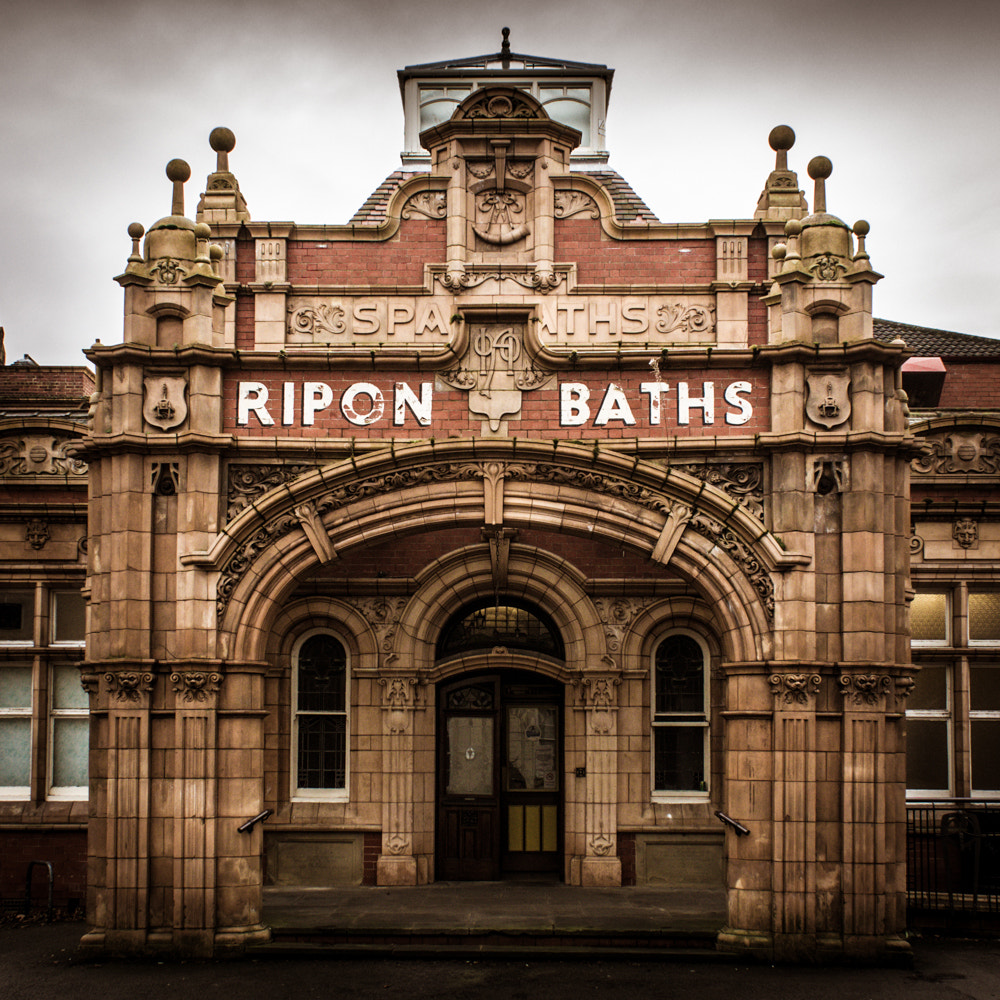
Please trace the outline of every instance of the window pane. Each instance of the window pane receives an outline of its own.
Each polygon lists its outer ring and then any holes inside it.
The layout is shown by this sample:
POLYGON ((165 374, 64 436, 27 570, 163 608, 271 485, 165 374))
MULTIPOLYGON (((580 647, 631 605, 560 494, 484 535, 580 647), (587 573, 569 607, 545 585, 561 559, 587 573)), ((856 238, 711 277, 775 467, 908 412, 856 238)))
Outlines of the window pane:
POLYGON ((0 667, 0 708, 19 708, 30 711, 31 705, 31 668, 27 666, 5 666, 0 667))
POLYGON ((700 645, 690 636, 676 635, 665 639, 657 648, 655 670, 655 714, 704 713, 704 657, 700 645))
POLYGON ((11 787, 28 786, 30 778, 30 719, 0 718, 0 787, 11 787))
POLYGON ((298 656, 298 709, 316 712, 326 711, 345 712, 346 678, 346 655, 343 645, 333 636, 326 634, 318 634, 307 639, 300 648, 298 656))
POLYGON ((922 593, 915 596, 911 605, 911 631, 913 641, 945 643, 948 637, 947 622, 947 598, 945 593, 922 593))
POLYGON ((582 133, 581 146, 590 147, 590 106, 577 101, 569 100, 554 100, 544 105, 545 110, 553 119, 577 129, 582 133))
POLYGON ((916 677, 916 685, 908 698, 907 710, 945 710, 947 706, 947 678, 948 668, 937 666, 922 666, 916 677))
POLYGON ((1000 667, 994 666, 976 666, 971 669, 971 710, 976 711, 1000 711, 1000 667))
POLYGON ((946 720, 929 720, 906 718, 907 742, 906 759, 907 787, 913 789, 946 791, 950 788, 947 740, 948 724, 946 720))
POLYGON ((672 791, 702 791, 706 789, 704 777, 704 747, 706 730, 702 727, 686 726, 654 727, 654 789, 672 791))
POLYGON ((447 795, 493 795, 493 764, 494 722, 491 716, 451 716, 447 721, 448 755, 448 768, 447 795))
POLYGON ((304 789, 336 789, 346 787, 346 717, 342 715, 305 716, 298 717, 298 787, 304 789))
POLYGON ((83 642, 85 638, 85 602, 83 596, 80 592, 71 591, 67 592, 58 592, 53 595, 53 641, 58 642, 83 642))
POLYGON ((491 604, 462 612, 444 627, 438 645, 438 655, 443 656, 480 649, 492 649, 498 646, 507 648, 524 649, 559 657, 563 655, 561 639, 553 626, 540 615, 526 608, 510 604, 491 604))
POLYGON ((57 718, 53 720, 53 740, 52 763, 53 771, 50 783, 52 787, 85 787, 88 781, 89 720, 85 717, 80 718, 57 718))
POLYGON ((1000 642, 1000 593, 983 592, 979 593, 969 592, 969 625, 970 641, 995 641, 1000 642))
POLYGON ((971 726, 972 783, 974 792, 995 791, 1000 789, 1000 720, 990 720, 972 719, 971 726))
POLYGON ((80 671, 76 665, 64 665, 53 668, 53 680, 52 707, 56 709, 89 709, 89 699, 81 684, 80 671))
POLYGON ((33 623, 34 593, 30 591, 8 591, 0 592, 0 642, 31 642, 33 638, 33 623))

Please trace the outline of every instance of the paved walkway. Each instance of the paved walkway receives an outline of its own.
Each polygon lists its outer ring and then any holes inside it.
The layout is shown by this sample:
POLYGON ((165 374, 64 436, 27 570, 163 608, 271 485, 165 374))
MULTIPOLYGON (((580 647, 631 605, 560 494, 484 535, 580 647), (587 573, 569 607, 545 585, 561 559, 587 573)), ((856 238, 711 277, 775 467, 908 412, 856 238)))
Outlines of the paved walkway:
POLYGON ((609 888, 583 888, 551 883, 533 884, 505 882, 473 883, 440 882, 420 887, 354 887, 330 889, 272 888, 264 889, 264 920, 276 933, 312 932, 359 935, 480 935, 484 934, 621 936, 650 934, 713 935, 726 923, 725 892, 674 891, 645 887, 609 888))

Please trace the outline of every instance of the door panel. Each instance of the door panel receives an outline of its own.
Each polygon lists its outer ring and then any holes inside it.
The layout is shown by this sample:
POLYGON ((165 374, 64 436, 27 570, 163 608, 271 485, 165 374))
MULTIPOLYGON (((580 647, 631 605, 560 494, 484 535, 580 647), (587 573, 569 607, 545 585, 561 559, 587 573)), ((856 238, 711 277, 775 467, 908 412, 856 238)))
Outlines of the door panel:
POLYGON ((558 874, 561 870, 561 735, 562 687, 536 676, 512 671, 489 676, 476 676, 442 686, 438 693, 438 762, 437 877, 443 880, 494 880, 506 873, 539 872, 558 874))

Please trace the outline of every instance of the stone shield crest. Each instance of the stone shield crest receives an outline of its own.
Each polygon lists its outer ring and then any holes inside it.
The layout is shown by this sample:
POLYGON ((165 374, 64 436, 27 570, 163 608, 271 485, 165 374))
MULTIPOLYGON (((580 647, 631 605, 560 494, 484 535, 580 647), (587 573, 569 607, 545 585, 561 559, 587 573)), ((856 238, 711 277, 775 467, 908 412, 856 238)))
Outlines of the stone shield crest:
POLYGON ((187 383, 185 378, 180 376, 159 376, 148 376, 144 380, 144 394, 143 417, 149 425, 165 431, 179 426, 186 419, 188 411, 186 396, 187 383))
POLYGON ((811 421, 827 429, 841 425, 849 419, 851 412, 849 389, 851 378, 847 371, 839 372, 814 372, 807 375, 808 396, 806 403, 806 414, 811 421))

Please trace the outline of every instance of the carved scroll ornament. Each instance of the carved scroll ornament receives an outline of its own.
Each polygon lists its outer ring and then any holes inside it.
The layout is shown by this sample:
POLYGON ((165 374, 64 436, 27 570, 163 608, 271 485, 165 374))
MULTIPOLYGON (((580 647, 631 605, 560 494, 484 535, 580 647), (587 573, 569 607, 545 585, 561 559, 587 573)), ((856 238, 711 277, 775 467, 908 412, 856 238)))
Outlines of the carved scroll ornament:
POLYGON ((918 475, 939 474, 961 474, 966 473, 992 475, 1000 475, 1000 435, 969 430, 944 432, 923 436, 922 440, 931 447, 930 453, 914 459, 911 464, 912 471, 918 475))
POLYGON ((217 694, 224 679, 223 674, 212 671, 178 671, 170 674, 170 679, 174 693, 183 696, 184 702, 206 702, 210 696, 217 694))
POLYGON ((28 434, 22 436, 0 439, 0 477, 45 476, 72 477, 77 478, 87 476, 87 463, 66 455, 65 448, 74 439, 44 434, 28 434))
POLYGON ((786 704, 806 704, 810 697, 815 697, 820 690, 822 679, 819 674, 795 673, 788 674, 774 674, 769 677, 769 682, 773 694, 778 702, 786 704))

